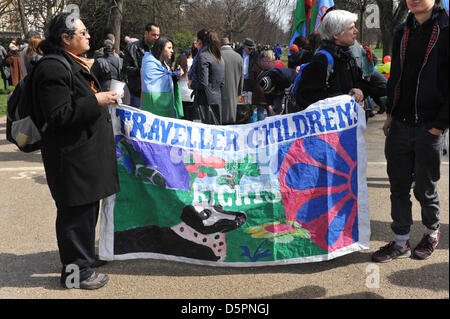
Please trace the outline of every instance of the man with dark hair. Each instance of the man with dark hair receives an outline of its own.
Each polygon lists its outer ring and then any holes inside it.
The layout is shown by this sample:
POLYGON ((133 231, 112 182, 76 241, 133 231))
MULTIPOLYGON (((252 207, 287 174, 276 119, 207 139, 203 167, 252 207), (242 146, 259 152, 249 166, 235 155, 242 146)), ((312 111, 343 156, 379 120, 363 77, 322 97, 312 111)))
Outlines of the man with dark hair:
POLYGON ((391 227, 394 233, 394 240, 373 254, 371 259, 376 262, 387 262, 399 258, 406 258, 412 255, 418 259, 426 259, 430 257, 438 244, 440 224, 440 204, 437 189, 437 184, 440 178, 440 169, 444 139, 443 132, 449 128, 449 76, 448 72, 449 62, 449 38, 448 25, 449 19, 440 0, 406 0, 410 13, 405 23, 396 28, 394 34, 391 70, 388 86, 388 97, 386 103, 387 118, 383 127, 386 138, 385 153, 387 161, 387 170, 391 187, 391 214, 393 221, 391 227), (415 181, 414 194, 421 206, 421 213, 424 232, 422 239, 412 252, 409 243, 410 228, 413 223, 410 191, 413 180, 415 181))
POLYGON ((124 72, 126 76, 127 85, 130 92, 130 102, 131 106, 139 108, 141 107, 141 76, 140 72, 143 58, 145 52, 150 52, 154 44, 160 37, 160 30, 159 26, 153 23, 148 23, 145 27, 144 37, 140 40, 128 44, 125 49, 124 66, 124 72))

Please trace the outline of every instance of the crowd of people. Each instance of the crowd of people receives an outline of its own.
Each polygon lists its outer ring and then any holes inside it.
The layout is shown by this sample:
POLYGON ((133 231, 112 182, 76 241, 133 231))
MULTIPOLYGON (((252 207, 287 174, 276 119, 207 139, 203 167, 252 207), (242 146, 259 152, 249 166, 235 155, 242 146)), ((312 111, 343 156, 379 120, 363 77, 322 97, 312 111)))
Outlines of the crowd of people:
POLYGON ((42 155, 49 187, 57 208, 56 231, 62 265, 61 282, 66 287, 67 267, 74 264, 80 268, 80 289, 96 289, 106 284, 108 276, 92 270, 98 263, 95 253, 95 226, 97 222, 100 200, 120 191, 111 118, 106 105, 118 102, 117 93, 109 91, 110 80, 126 81, 129 93, 126 104, 167 117, 180 118, 216 125, 238 123, 237 100, 245 92, 251 92, 251 99, 245 103, 256 106, 257 120, 280 113, 279 96, 277 82, 293 82, 300 67, 306 63, 295 97, 296 106, 288 112, 297 112, 322 99, 344 94, 352 95, 357 102, 378 103, 388 114, 385 124, 387 169, 390 181, 394 240, 373 254, 373 261, 384 262, 413 255, 421 260, 430 257, 439 240, 439 200, 437 188, 442 157, 443 134, 448 127, 448 19, 440 0, 407 1, 410 11, 407 21, 395 30, 392 57, 392 70, 388 84, 373 70, 377 59, 371 50, 357 43, 356 14, 341 10, 330 10, 323 16, 321 33, 308 38, 298 37, 289 49, 288 68, 278 64, 281 47, 258 49, 254 41, 247 37, 238 48, 233 48, 228 38, 220 38, 214 30, 203 29, 198 32, 192 48, 186 49, 175 59, 173 41, 161 35, 160 27, 153 22, 146 25, 142 39, 129 40, 122 56, 114 51, 114 37, 109 35, 94 61, 84 55, 90 48, 88 31, 80 18, 66 23, 70 13, 59 14, 50 22, 46 39, 31 35, 23 58, 16 44, 10 45, 6 60, 14 76, 13 85, 33 68, 34 116, 40 127, 46 127, 43 136, 42 155), (414 194, 421 204, 425 236, 412 252, 409 245, 409 230, 412 223, 410 190, 415 180, 414 194), (72 80, 62 64, 56 60, 48 60, 38 63, 39 55, 60 54, 72 65, 72 80), (329 55, 335 63, 330 73, 329 55), (386 105, 378 99, 386 94, 386 105), (27 66, 21 67, 22 60, 27 66))

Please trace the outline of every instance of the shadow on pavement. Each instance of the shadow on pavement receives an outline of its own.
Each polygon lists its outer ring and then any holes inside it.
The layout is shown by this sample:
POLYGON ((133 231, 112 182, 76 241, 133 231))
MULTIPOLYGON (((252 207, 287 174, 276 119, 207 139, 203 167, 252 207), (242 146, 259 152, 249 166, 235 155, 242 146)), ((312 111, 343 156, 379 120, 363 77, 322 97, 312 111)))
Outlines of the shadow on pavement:
POLYGON ((448 292, 449 286, 449 282, 448 278, 449 264, 448 262, 441 262, 443 263, 429 264, 416 269, 407 269, 395 272, 387 277, 391 283, 398 286, 418 288, 422 288, 437 291, 443 290, 448 292))
POLYGON ((297 289, 280 294, 278 294, 263 298, 264 299, 303 299, 322 298, 326 296, 326 292, 327 290, 323 287, 311 285, 312 286, 307 286, 297 289))
POLYGON ((49 251, 40 253, 21 255, 17 255, 5 253, 0 254, 0 265, 2 265, 2 270, 0 274, 0 288, 7 287, 18 287, 25 288, 42 287, 46 289, 56 290, 60 290, 64 289, 60 286, 59 281, 60 266, 59 255, 57 251, 49 251), (59 276, 54 276, 55 272, 59 276))
MULTIPOLYGON (((368 261, 370 257, 369 253, 356 252, 351 254, 337 258, 327 262, 314 263, 291 265, 284 265, 268 267, 239 268, 219 267, 212 267, 188 264, 179 262, 148 259, 142 259, 122 261, 113 261, 95 270, 108 274, 128 275, 147 276, 147 275, 156 276, 188 277, 193 276, 208 276, 275 273, 280 274, 284 273, 311 274, 347 266, 351 264, 363 263, 368 261)), ((47 289, 60 290, 59 279, 60 267, 59 254, 56 250, 38 253, 19 255, 6 253, 0 254, 0 263, 3 269, 0 275, 0 288, 5 287, 23 287, 27 288, 38 287, 42 287, 47 289)))
MULTIPOLYGON (((7 162, 5 161, 11 162, 20 161, 38 163, 42 163, 42 158, 40 153, 25 153, 18 150, 17 150, 13 152, 0 152, 0 162, 7 162)), ((0 141, 0 142, 0 143, 4 141, 0 141)))

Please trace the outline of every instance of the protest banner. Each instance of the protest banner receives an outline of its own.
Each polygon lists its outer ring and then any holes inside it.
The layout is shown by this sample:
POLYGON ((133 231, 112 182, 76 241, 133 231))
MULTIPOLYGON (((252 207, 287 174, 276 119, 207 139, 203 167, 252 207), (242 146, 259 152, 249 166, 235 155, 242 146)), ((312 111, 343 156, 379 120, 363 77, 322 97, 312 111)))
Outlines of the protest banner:
POLYGON ((111 106, 111 112, 116 143, 121 192, 102 201, 99 253, 102 260, 119 260, 139 258, 165 259, 205 265, 245 267, 312 262, 327 260, 369 247, 370 228, 366 176, 366 157, 363 133, 366 125, 364 111, 350 96, 345 95, 317 102, 302 112, 270 117, 255 123, 231 126, 216 126, 163 117, 124 105, 111 106))

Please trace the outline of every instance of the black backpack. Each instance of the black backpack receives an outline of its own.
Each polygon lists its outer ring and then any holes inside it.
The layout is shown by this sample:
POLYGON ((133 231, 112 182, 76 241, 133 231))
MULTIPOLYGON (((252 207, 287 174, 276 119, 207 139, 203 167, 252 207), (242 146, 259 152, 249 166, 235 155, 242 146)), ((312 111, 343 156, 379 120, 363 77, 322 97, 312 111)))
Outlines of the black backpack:
MULTIPOLYGON (((41 134, 44 133, 47 127, 47 123, 44 123, 39 129, 32 118, 33 110, 32 77, 33 71, 22 79, 8 98, 7 107, 7 117, 6 136, 8 141, 17 145, 20 150, 24 152, 32 152, 41 149, 41 134)), ((43 57, 34 65, 33 70, 35 70, 38 64, 45 60, 52 59, 56 60, 62 63, 69 72, 70 76, 70 85, 72 88, 72 78, 73 76, 71 67, 68 61, 63 56, 55 54, 50 54, 43 57)))

